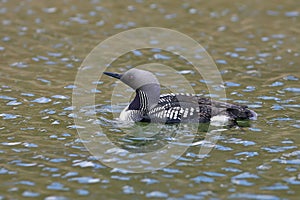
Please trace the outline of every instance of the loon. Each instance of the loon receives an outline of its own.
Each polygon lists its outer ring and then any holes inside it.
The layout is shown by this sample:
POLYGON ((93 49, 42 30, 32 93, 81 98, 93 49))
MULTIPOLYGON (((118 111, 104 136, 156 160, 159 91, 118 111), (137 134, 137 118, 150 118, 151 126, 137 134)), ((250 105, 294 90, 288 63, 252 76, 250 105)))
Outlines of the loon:
POLYGON ((123 121, 144 122, 153 122, 170 124, 173 123, 206 123, 216 118, 221 117, 226 118, 227 121, 237 124, 237 120, 256 120, 257 114, 246 106, 217 101, 194 94, 186 94, 182 93, 178 94, 160 94, 160 85, 155 75, 148 71, 133 68, 122 74, 108 72, 104 72, 104 74, 120 80, 135 90, 136 94, 134 99, 132 101, 121 113, 119 119, 123 121))

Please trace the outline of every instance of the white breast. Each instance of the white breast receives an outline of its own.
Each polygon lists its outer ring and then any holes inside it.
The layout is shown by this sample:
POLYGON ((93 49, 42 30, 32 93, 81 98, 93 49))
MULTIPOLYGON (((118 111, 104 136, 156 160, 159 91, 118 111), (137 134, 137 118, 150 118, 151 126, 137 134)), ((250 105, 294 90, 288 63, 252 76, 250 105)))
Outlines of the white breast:
POLYGON ((129 105, 125 107, 120 114, 119 119, 123 121, 131 121, 133 120, 129 120, 129 116, 128 109, 129 105))
POLYGON ((129 104, 128 106, 124 108, 120 114, 119 119, 119 120, 123 121, 136 122, 142 120, 143 116, 142 118, 142 112, 139 110, 128 110, 129 104))

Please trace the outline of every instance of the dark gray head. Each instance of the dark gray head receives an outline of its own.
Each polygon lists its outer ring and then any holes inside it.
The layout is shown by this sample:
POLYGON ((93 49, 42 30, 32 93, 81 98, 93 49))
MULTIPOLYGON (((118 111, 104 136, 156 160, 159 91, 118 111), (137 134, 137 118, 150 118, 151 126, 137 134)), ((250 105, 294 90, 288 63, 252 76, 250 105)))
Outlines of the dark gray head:
POLYGON ((106 75, 119 79, 126 84, 135 90, 140 88, 143 86, 150 84, 158 84, 159 86, 159 83, 156 77, 151 72, 134 68, 127 71, 123 74, 120 74, 108 72, 104 72, 106 75))
POLYGON ((129 109, 134 110, 148 110, 152 108, 158 103, 160 96, 160 86, 159 82, 155 76, 155 75, 148 71, 133 68, 125 72, 124 74, 120 74, 108 72, 104 72, 106 75, 119 79, 126 84, 136 91, 136 95, 134 99, 129 106, 129 109), (148 98, 143 98, 146 96, 148 98))

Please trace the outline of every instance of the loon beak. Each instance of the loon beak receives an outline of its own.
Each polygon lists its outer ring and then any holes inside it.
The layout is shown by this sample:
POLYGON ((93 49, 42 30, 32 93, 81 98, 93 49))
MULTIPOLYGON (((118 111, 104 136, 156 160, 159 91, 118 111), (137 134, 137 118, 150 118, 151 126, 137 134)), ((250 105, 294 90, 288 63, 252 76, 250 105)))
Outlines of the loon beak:
POLYGON ((122 76, 122 74, 115 73, 107 72, 103 72, 104 74, 115 78, 120 79, 122 76))

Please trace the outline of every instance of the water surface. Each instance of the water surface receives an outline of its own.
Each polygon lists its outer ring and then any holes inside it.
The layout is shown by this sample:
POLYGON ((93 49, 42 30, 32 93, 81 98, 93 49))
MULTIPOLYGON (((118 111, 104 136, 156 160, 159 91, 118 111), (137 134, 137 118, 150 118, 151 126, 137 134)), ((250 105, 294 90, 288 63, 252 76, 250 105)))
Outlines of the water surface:
MULTIPOLYGON (((69 0, 54 3, 50 1, 25 1, 21 2, 2 0, 0 4, 0 20, 1 24, 0 41, 0 156, 0 199, 23 199, 27 197, 34 199, 189 199, 295 199, 299 196, 300 173, 299 168, 300 164, 299 135, 300 126, 299 111, 300 106, 299 99, 300 58, 299 39, 300 28, 299 21, 300 13, 298 1, 247 2, 238 0, 231 4, 226 1, 211 2, 201 1, 129 1, 87 1, 81 2, 69 0), (125 30, 146 26, 155 26, 173 29, 189 35, 203 45, 218 65, 225 83, 228 101, 247 105, 259 114, 258 120, 251 123, 251 127, 235 128, 224 130, 214 150, 205 158, 198 157, 200 142, 191 147, 177 160, 165 168, 149 173, 132 174, 120 169, 112 169, 95 159, 85 147, 76 132, 71 96, 77 71, 82 61, 96 45, 108 37, 125 30)), ((115 128, 110 101, 110 96, 115 84, 114 80, 103 77, 97 84, 96 94, 97 98, 97 113, 106 133, 118 144, 133 148, 128 144, 133 138, 127 138, 115 128)), ((174 65, 191 83, 197 93, 206 94, 204 80, 192 73, 186 73, 190 68, 177 60, 174 65)), ((119 72, 141 62, 139 51, 130 56, 124 57, 114 69, 119 72)), ((163 52, 151 52, 141 59, 156 60, 163 63, 172 61, 173 57, 163 52)), ((198 141, 204 138, 200 132, 197 137, 198 141)), ((168 142, 169 137, 164 137, 161 141, 168 142)))

